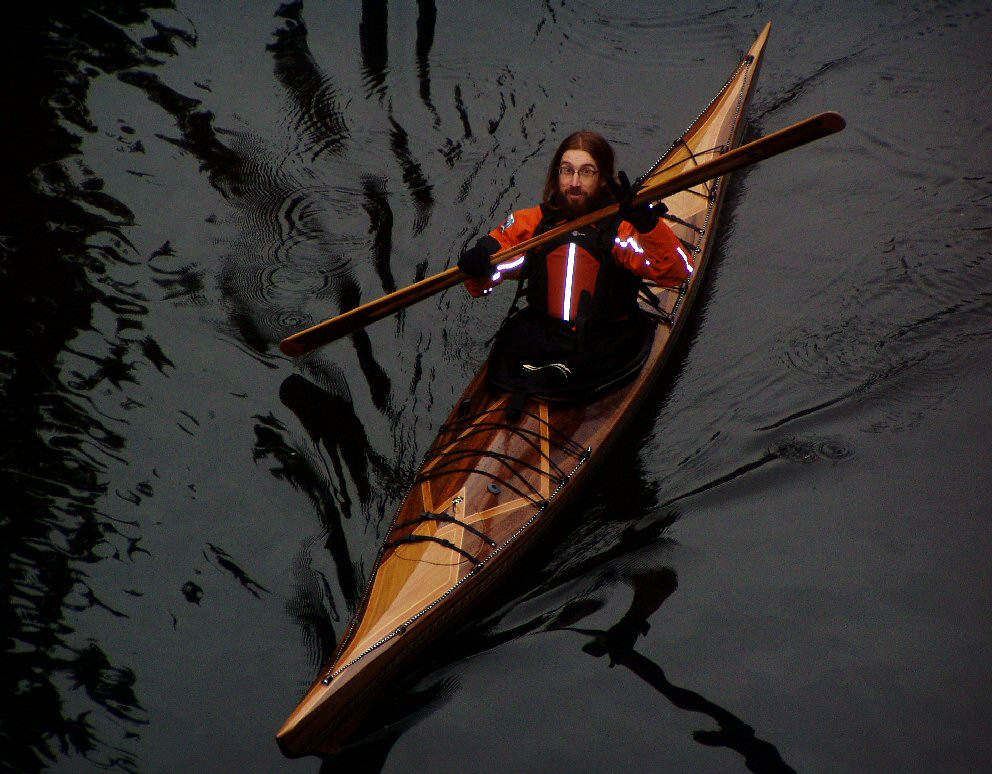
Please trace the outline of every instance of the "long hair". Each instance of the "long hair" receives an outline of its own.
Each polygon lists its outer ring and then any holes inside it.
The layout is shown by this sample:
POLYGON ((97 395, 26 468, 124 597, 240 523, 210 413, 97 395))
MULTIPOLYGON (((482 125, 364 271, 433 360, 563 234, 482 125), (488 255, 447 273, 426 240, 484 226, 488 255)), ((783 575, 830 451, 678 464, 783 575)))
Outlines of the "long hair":
POLYGON ((563 154, 569 150, 580 150, 588 152, 596 162, 603 180, 614 177, 615 155, 613 149, 605 138, 600 134, 589 131, 578 131, 565 138, 555 153, 548 169, 543 194, 543 202, 556 210, 563 205, 559 189, 559 177, 558 172, 563 154))

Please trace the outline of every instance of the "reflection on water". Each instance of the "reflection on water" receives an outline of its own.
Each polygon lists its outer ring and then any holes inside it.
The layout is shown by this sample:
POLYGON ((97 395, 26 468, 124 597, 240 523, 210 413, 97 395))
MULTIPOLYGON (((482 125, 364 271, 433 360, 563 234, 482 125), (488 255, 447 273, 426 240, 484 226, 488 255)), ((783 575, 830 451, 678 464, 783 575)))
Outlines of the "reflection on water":
POLYGON ((327 74, 321 71, 307 47, 307 30, 302 17, 302 1, 281 6, 275 15, 285 20, 285 26, 275 31, 275 42, 267 46, 275 61, 274 74, 291 100, 286 115, 299 142, 296 152, 307 155, 310 163, 314 163, 323 152, 338 155, 344 152, 349 134, 339 102, 337 91, 327 74))
POLYGON ((670 683, 660 666, 635 651, 638 638, 646 636, 650 630, 649 619, 677 588, 677 576, 671 568, 661 568, 654 571, 639 573, 628 579, 634 591, 630 607, 621 620, 605 631, 581 629, 570 626, 565 628, 592 637, 582 650, 596 657, 609 656, 609 666, 622 665, 653 687, 677 708, 689 712, 707 715, 717 723, 719 730, 698 730, 693 733, 694 740, 706 746, 726 747, 741 755, 748 770, 762 774, 794 772, 793 768, 786 764, 773 744, 756 737, 754 729, 732 713, 696 692, 670 683))
MULTIPOLYGON (((942 718, 929 732, 943 751, 953 745, 941 728, 972 728, 985 705, 944 686, 983 683, 968 643, 980 644, 988 577, 973 547, 983 545, 980 477, 933 492, 919 488, 901 444, 954 403, 963 374, 982 373, 988 350, 990 186, 986 82, 972 77, 987 8, 964 2, 867 12, 851 3, 820 19, 810 4, 693 8, 643 3, 616 11, 592 3, 484 5, 264 2, 225 12, 223 4, 87 1, 20 6, 4 100, 0 301, 9 324, 0 327, 3 423, 0 600, 6 683, 0 768, 15 770, 191 770, 168 757, 188 748, 214 766, 215 747, 278 756, 271 735, 309 675, 292 656, 300 649, 313 670, 325 660, 361 590, 379 532, 477 355, 498 309, 465 304, 453 293, 292 365, 275 351, 283 335, 444 268, 464 243, 536 194, 548 149, 580 118, 612 134, 629 170, 698 105, 686 83, 717 82, 755 26, 773 18, 773 49, 755 101, 754 126, 763 133, 819 108, 840 108, 851 120, 842 140, 736 180, 734 210, 749 243, 727 235, 728 255, 716 261, 687 340, 658 396, 673 408, 656 431, 648 419, 588 506, 553 553, 419 677, 413 676, 337 767, 378 772, 406 731, 458 696, 468 658, 556 631, 594 671, 608 660, 652 688, 648 704, 712 720, 686 747, 722 746, 753 771, 787 771, 796 749, 817 747, 784 711, 768 710, 791 735, 750 726, 742 711, 686 676, 698 665, 645 657, 667 614, 702 585, 703 556, 748 545, 720 505, 744 491, 741 507, 769 513, 758 549, 782 530, 786 558, 831 539, 826 560, 788 568, 810 590, 851 583, 866 622, 911 609, 913 642, 894 654, 888 629, 847 635, 844 674, 871 669, 906 692, 898 708, 882 690, 871 698, 895 717, 917 702, 942 718), (235 642, 238 680, 223 682, 167 662, 190 649, 205 660, 235 642), (235 735, 224 717, 192 743, 181 726, 247 695, 257 716, 235 735), (672 555, 631 570, 630 557, 647 546, 672 555), (610 598, 630 590, 630 609, 609 622, 610 598), (689 551, 671 541, 675 525, 698 533, 689 551), (953 654, 927 688, 933 652, 953 654), (488 41, 497 22, 509 44, 495 50, 488 41), (817 499, 794 503, 811 480, 817 499), (817 533, 844 513, 844 530, 817 533), (864 25, 837 25, 857 11, 864 25), (803 203, 786 217, 779 202, 803 203)), ((932 486, 981 468, 980 418, 935 429, 932 486)), ((769 659, 768 678, 782 694, 817 711, 822 687, 762 650, 757 636, 741 659, 769 659)), ((831 616, 848 621, 841 604, 798 650, 836 644, 831 616)), ((919 744, 878 739, 892 759, 920 754, 919 744)), ((855 717, 817 735, 844 738, 872 719, 855 717)), ((766 594, 753 572, 738 567, 741 593, 766 594)), ((785 611, 795 601, 790 580, 768 593, 785 611)), ((691 614, 701 631, 722 631, 706 618, 712 599, 691 614)), ((812 761, 865 761, 830 747, 812 761)))
POLYGON ((139 260, 124 231, 135 220, 130 208, 104 191, 104 181, 82 162, 78 153, 85 134, 95 130, 87 110, 87 92, 95 76, 155 65, 175 50, 174 41, 189 44, 186 32, 159 24, 140 46, 122 32, 123 25, 146 25, 150 3, 135 2, 123 7, 115 3, 98 4, 100 13, 75 5, 24 7, 17 63, 33 79, 15 79, 5 96, 5 111, 18 119, 6 130, 5 147, 16 147, 14 176, 3 175, 6 226, 3 239, 2 305, 8 317, 32 322, 15 330, 3 326, 4 514, 0 522, 0 541, 8 555, 2 565, 2 614, 6 664, 0 757, 4 770, 39 771, 70 749, 100 769, 139 770, 126 739, 139 737, 147 721, 133 669, 109 657, 99 640, 79 638, 69 619, 98 610, 116 619, 127 615, 104 600, 91 582, 90 566, 99 561, 128 562, 143 551, 139 524, 104 512, 99 503, 108 490, 108 470, 127 456, 127 413, 135 407, 124 402, 112 416, 97 409, 93 396, 134 382, 143 362, 161 371, 170 367, 169 354, 142 330, 147 298, 122 276, 121 269, 139 260))
MULTIPOLYGON (((583 636, 582 651, 597 658, 607 657, 609 667, 623 666, 653 688, 677 710, 709 717, 716 723, 717 728, 695 730, 691 738, 702 746, 727 748, 740 755, 745 768, 758 774, 785 774, 796 771, 784 761, 774 744, 757 736, 755 729, 735 714, 697 692, 669 682, 662 667, 635 650, 638 641, 649 634, 654 616, 678 587, 676 571, 666 566, 644 566, 642 562, 630 562, 633 555, 647 546, 673 542, 662 536, 674 521, 674 516, 639 527, 626 527, 614 536, 614 542, 599 553, 586 553, 577 564, 563 565, 542 583, 501 608, 500 612, 450 639, 458 645, 441 646, 433 659, 434 674, 442 674, 445 660, 462 661, 524 637, 557 632, 572 632, 583 636), (578 624, 602 611, 606 605, 604 590, 614 597, 620 585, 627 585, 634 591, 627 609, 617 622, 605 629, 584 628, 578 624), (580 580, 583 591, 547 608, 533 618, 506 627, 500 624, 501 617, 533 600, 554 597, 556 591, 570 586, 580 580)), ((381 702, 383 709, 368 720, 354 742, 341 753, 326 760, 322 771, 349 771, 373 774, 381 770, 389 750, 407 728, 419 721, 425 713, 436 711, 458 687, 429 675, 422 681, 427 687, 409 687, 394 692, 381 702)))
MULTIPOLYGON (((371 476, 376 469, 382 471, 387 463, 373 451, 347 395, 323 390, 295 373, 282 383, 281 401, 296 414, 320 455, 290 446, 286 439, 286 429, 273 420, 259 417, 255 459, 270 458, 279 465, 270 469, 272 474, 304 492, 312 503, 326 536, 323 548, 330 553, 343 599, 349 610, 355 605, 361 591, 362 580, 352 558, 354 550, 348 544, 342 521, 355 513, 367 509, 373 496, 371 476)), ((320 644, 310 656, 315 666, 326 660, 336 643, 335 623, 340 624, 341 616, 327 580, 299 565, 304 556, 297 558, 297 595, 292 606, 306 633, 306 641, 320 644)))

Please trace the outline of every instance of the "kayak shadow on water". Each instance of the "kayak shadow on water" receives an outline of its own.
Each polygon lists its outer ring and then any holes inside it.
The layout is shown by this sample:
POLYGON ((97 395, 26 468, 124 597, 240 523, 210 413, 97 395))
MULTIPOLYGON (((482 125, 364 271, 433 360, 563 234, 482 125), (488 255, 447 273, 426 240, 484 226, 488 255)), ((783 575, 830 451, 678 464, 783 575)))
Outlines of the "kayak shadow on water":
MULTIPOLYGON (((773 744, 757 737, 754 728, 728 710, 695 691, 671 683, 661 666, 634 650, 638 640, 647 635, 651 627, 648 621, 678 588, 677 573, 668 566, 624 573, 621 579, 633 589, 633 596, 628 609, 617 623, 607 629, 580 628, 577 623, 602 609, 604 602, 587 595, 575 598, 526 622, 496 634, 473 634, 471 627, 450 640, 461 643, 436 654, 430 672, 436 675, 447 664, 461 661, 526 635, 556 632, 575 632, 585 640, 582 651, 596 658, 608 657, 609 667, 622 666, 639 677, 656 690, 677 709, 706 716, 716 723, 717 729, 701 729, 692 733, 693 741, 708 747, 723 747, 740 754, 747 769, 758 774, 785 774, 796 771, 785 762, 773 744)), ((355 737, 356 741, 337 755, 323 759, 322 774, 342 771, 371 774, 381 771, 395 742, 410 728, 439 707, 456 688, 450 679, 437 680, 423 688, 417 688, 419 675, 412 675, 384 696, 378 712, 370 716, 355 737)), ((532 596, 547 593, 548 587, 533 591, 532 596)), ((503 614, 522 600, 503 608, 503 614)), ((577 574, 568 572, 568 580, 577 574)))
POLYGON ((748 770, 759 773, 783 773, 795 771, 783 759, 774 745, 756 737, 754 728, 729 711, 696 692, 673 684, 668 680, 662 667, 636 651, 634 647, 640 637, 646 636, 650 628, 648 620, 677 588, 677 575, 670 567, 631 576, 629 580, 634 590, 631 606, 618 623, 606 630, 584 629, 563 625, 559 630, 576 632, 590 638, 582 648, 584 652, 598 658, 608 655, 610 668, 619 665, 628 669, 658 691, 678 709, 710 716, 718 725, 717 730, 696 730, 692 739, 701 744, 713 747, 726 747, 741 755, 748 770))
POLYGON ((651 618, 678 588, 677 572, 669 566, 645 566, 630 561, 632 554, 647 545, 659 545, 671 540, 663 535, 676 518, 672 516, 645 524, 627 524, 610 547, 559 570, 544 568, 552 576, 535 581, 533 572, 513 584, 515 588, 498 593, 499 610, 466 626, 436 649, 427 663, 389 690, 353 737, 354 742, 335 755, 324 759, 321 774, 343 771, 371 774, 381 771, 395 742, 409 729, 440 708, 457 689, 456 677, 444 676, 448 667, 526 636, 569 631, 582 636, 581 651, 598 659, 606 656, 610 668, 621 665, 655 689, 677 709, 710 717, 718 727, 693 731, 692 740, 707 747, 723 747, 740 754, 747 769, 758 774, 785 774, 793 771, 773 744, 757 737, 754 728, 728 710, 695 691, 670 683, 662 667, 634 649, 640 639, 649 634, 651 618), (627 610, 615 624, 606 629, 584 628, 577 624, 602 610, 607 603, 594 595, 595 591, 616 586, 619 581, 634 591, 627 610), (576 581, 586 590, 524 622, 501 629, 498 623, 515 609, 576 581), (597 576, 597 582, 588 584, 589 576, 597 576))

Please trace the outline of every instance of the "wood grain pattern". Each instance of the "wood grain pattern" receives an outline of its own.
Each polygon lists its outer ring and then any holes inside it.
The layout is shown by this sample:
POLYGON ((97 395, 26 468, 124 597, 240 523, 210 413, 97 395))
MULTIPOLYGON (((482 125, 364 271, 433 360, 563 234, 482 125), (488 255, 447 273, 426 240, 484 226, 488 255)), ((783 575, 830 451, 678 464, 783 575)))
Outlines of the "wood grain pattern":
MULTIPOLYGON (((634 379, 594 402, 574 406, 529 398, 518 418, 510 411, 507 396, 488 389, 484 366, 457 403, 425 460, 386 537, 364 599, 330 662, 276 735, 282 751, 289 756, 335 752, 347 738, 379 690, 461 615, 538 541, 554 518, 564 511, 589 474, 619 438, 666 361, 703 276, 726 179, 707 180, 667 198, 673 230, 695 254, 696 270, 682 289, 656 288, 663 309, 672 318, 660 324, 648 363, 634 379)), ((766 27, 724 89, 646 177, 647 184, 655 185, 722 155, 740 143, 745 112, 770 27, 766 27)))

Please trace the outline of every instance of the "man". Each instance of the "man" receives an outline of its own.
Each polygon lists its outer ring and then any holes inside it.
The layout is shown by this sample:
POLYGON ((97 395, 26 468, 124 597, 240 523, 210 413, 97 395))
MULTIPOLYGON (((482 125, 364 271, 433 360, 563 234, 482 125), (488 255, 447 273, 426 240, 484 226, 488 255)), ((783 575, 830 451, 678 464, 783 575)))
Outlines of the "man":
POLYGON ((498 333, 489 364, 490 382, 509 391, 565 400, 586 398, 639 371, 650 350, 655 325, 640 311, 636 298, 643 278, 669 286, 687 279, 694 268, 689 254, 660 216, 668 209, 663 205, 632 207, 633 192, 622 171, 619 186, 614 177, 614 151, 600 134, 581 130, 564 139, 550 163, 541 205, 512 213, 503 223, 462 254, 457 266, 470 277, 464 283, 473 297, 485 295, 506 278, 521 278, 528 305, 522 311, 513 310, 498 333), (615 201, 621 204, 618 217, 574 231, 493 269, 491 255, 615 201))

